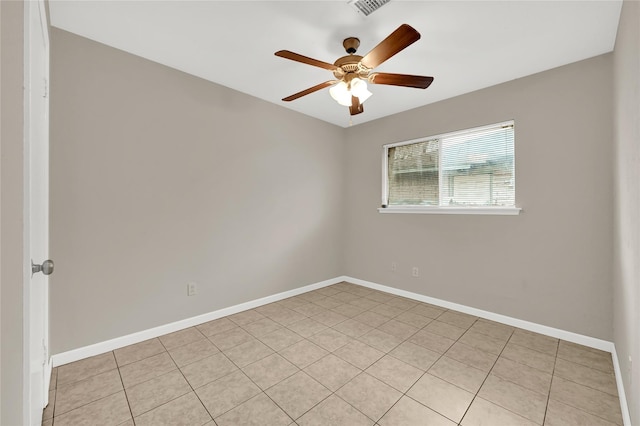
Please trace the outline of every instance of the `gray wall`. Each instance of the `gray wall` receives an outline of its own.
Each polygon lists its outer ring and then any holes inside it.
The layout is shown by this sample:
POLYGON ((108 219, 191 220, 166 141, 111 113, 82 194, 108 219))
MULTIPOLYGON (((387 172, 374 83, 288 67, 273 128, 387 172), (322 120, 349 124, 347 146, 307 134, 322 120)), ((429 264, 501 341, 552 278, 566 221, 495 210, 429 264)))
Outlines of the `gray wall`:
POLYGON ((614 185, 615 202, 614 221, 614 255, 613 270, 614 295, 613 316, 614 338, 633 424, 640 424, 640 226, 639 222, 640 214, 640 3, 633 1, 624 1, 614 54, 614 148, 615 152, 614 185))
POLYGON ((0 385, 0 425, 18 425, 23 423, 23 315, 23 183, 23 32, 23 1, 10 2, 0 1, 0 186, 0 385))
POLYGON ((602 339, 612 339, 611 279, 612 245, 612 175, 611 58, 609 54, 555 69, 371 122, 349 129, 347 134, 346 273, 350 276, 602 339), (380 214, 382 145, 502 121, 514 118, 516 129, 516 203, 525 210, 517 216, 380 214), (419 266, 420 278, 411 278, 412 266, 419 266), (391 261, 398 261, 398 272, 391 272, 391 261))
POLYGON ((343 135, 340 128, 60 30, 52 30, 51 137, 51 257, 56 260, 56 272, 51 279, 51 345, 54 354, 339 276, 343 271, 342 229, 343 135), (186 285, 190 280, 199 283, 199 295, 187 298, 186 285))

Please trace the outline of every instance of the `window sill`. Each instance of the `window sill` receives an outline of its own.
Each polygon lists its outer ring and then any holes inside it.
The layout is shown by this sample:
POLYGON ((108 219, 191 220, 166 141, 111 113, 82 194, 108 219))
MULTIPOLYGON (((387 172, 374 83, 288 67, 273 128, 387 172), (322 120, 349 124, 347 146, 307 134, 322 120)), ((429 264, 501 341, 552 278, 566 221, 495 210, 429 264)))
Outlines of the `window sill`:
POLYGON ((379 213, 427 214, 451 214, 474 215, 519 215, 522 209, 515 207, 437 207, 415 206, 391 206, 384 208, 378 208, 379 213))

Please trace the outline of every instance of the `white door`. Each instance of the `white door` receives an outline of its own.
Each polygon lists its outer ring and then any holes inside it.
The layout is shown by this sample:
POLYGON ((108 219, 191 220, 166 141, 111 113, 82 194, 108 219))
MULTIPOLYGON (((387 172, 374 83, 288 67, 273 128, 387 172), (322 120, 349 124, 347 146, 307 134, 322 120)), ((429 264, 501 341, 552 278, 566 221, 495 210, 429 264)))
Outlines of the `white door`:
POLYGON ((51 272, 48 264, 43 270, 33 273, 31 262, 41 265, 48 259, 49 211, 49 120, 48 115, 49 45, 46 15, 43 0, 28 0, 24 2, 25 20, 25 130, 25 236, 24 335, 25 364, 24 413, 25 425, 41 425, 42 410, 48 402, 48 389, 51 369, 48 351, 48 278, 43 272, 51 272))

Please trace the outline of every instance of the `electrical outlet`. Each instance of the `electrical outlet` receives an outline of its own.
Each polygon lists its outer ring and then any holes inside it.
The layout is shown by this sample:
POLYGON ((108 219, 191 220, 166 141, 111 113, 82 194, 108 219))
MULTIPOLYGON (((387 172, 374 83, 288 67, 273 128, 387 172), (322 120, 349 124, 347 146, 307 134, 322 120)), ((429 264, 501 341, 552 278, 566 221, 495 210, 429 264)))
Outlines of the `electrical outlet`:
POLYGON ((189 296, 193 296, 197 294, 198 292, 197 283, 193 282, 191 282, 187 284, 187 295, 189 296))
POLYGON ((391 264, 391 270, 392 272, 396 272, 397 271, 398 263, 394 261, 391 264))
POLYGON ((412 276, 415 277, 419 277, 419 268, 417 267, 413 267, 412 270, 412 276))

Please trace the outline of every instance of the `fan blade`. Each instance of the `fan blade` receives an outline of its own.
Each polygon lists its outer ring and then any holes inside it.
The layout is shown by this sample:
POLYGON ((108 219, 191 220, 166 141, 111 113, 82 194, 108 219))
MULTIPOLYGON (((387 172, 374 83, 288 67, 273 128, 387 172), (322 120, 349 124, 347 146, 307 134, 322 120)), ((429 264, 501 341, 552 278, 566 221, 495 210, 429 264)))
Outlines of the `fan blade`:
POLYGON ((289 102, 322 89, 333 85, 339 82, 336 79, 331 81, 327 81, 302 91, 294 94, 282 99, 284 101, 289 102))
POLYGON ((369 81, 374 84, 402 86, 424 89, 430 86, 434 79, 433 77, 400 74, 384 73, 373 73, 369 75, 369 81))
POLYGON ((326 62, 321 61, 311 58, 286 50, 282 50, 275 53, 275 55, 284 58, 303 63, 322 68, 333 71, 337 70, 338 68, 337 66, 326 62))
POLYGON ((420 34, 412 27, 406 24, 403 24, 362 58, 361 63, 371 69, 378 66, 396 54, 415 42, 420 39, 420 34))
POLYGON ((352 105, 349 107, 350 115, 356 115, 361 113, 364 111, 363 106, 360 102, 358 97, 352 96, 352 105))

